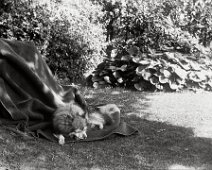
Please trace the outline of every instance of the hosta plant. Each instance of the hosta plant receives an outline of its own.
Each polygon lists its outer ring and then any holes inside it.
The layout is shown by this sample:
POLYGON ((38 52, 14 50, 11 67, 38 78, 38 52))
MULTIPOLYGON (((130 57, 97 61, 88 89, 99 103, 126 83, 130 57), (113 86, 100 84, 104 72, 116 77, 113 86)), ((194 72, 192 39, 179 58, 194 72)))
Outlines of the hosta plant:
POLYGON ((92 78, 94 88, 95 87, 116 86, 123 87, 132 88, 136 89, 140 91, 149 90, 178 91, 185 89, 197 89, 212 90, 212 67, 211 62, 206 56, 202 54, 201 56, 207 58, 202 61, 195 61, 193 55, 188 55, 182 54, 178 52, 168 52, 152 54, 142 54, 137 46, 132 46, 125 51, 129 52, 125 55, 115 60, 107 60, 100 64, 95 71, 92 78))

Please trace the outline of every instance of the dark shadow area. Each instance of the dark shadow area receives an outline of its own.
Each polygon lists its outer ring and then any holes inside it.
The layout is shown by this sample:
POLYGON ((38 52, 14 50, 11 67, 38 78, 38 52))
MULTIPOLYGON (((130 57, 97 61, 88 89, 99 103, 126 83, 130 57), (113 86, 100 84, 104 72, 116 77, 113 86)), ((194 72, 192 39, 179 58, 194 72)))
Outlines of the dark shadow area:
POLYGON ((155 168, 167 169, 169 167, 174 164, 186 166, 186 167, 201 168, 205 167, 205 169, 212 168, 212 158, 211 160, 212 152, 212 140, 207 138, 194 137, 193 130, 189 128, 180 127, 154 121, 149 121, 144 119, 140 119, 137 117, 132 117, 127 119, 132 125, 137 127, 140 132, 140 136, 134 137, 133 142, 138 144, 134 147, 134 152, 141 157, 145 158, 145 159, 150 167, 155 168))

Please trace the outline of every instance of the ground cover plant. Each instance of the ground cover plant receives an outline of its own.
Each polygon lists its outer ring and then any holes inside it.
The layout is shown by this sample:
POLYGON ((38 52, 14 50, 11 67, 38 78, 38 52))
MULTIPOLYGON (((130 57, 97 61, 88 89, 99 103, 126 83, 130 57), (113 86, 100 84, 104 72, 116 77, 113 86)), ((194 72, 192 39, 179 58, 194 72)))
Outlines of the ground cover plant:
POLYGON ((195 93, 191 92, 175 93, 148 93, 131 91, 120 89, 107 89, 103 90, 83 89, 82 90, 89 105, 109 103, 116 103, 121 109, 121 117, 130 124, 139 129, 139 134, 124 138, 117 136, 102 141, 81 143, 74 143, 68 144, 62 147, 55 143, 43 139, 33 140, 1 127, 0 146, 0 165, 1 169, 28 169, 93 169, 104 170, 115 169, 119 170, 134 169, 154 170, 162 169, 160 170, 184 169, 190 169, 207 170, 212 168, 212 163, 211 159, 212 151, 212 142, 211 138, 212 132, 209 122, 211 122, 211 106, 209 102, 211 98, 211 93, 195 93))

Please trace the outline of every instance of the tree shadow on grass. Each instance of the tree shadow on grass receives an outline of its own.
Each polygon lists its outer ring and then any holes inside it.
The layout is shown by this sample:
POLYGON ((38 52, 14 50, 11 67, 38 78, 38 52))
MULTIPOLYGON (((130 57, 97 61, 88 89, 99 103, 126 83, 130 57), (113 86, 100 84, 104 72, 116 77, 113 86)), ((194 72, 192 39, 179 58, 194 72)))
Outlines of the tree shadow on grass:
POLYGON ((137 143, 137 148, 135 152, 137 156, 142 158, 146 160, 148 166, 154 169, 167 169, 172 167, 170 166, 179 165, 195 169, 199 168, 210 169, 212 168, 212 158, 211 160, 212 152, 212 140, 207 138, 202 138, 194 137, 193 129, 181 127, 159 122, 154 121, 150 121, 143 119, 139 119, 135 117, 129 120, 130 123, 134 119, 133 124, 138 127, 141 134, 133 139, 133 143, 137 143), (140 143, 142 140, 142 144, 140 143))
MULTIPOLYGON (((102 159, 105 159, 108 164, 115 169, 154 169, 181 169, 185 168, 192 169, 212 169, 212 140, 208 138, 201 138, 195 137, 192 129, 190 128, 181 127, 155 121, 149 121, 148 118, 152 113, 148 113, 144 112, 151 102, 147 99, 148 93, 139 93, 114 89, 114 90, 98 91, 94 92, 92 97, 86 100, 92 105, 98 104, 115 103, 121 108, 122 114, 122 118, 131 125, 135 127, 139 130, 139 135, 135 135, 123 138, 115 138, 112 140, 105 140, 103 143, 104 147, 114 158, 115 164, 111 164, 103 153, 102 159), (108 148, 107 143, 110 143, 108 148)), ((100 149, 102 145, 101 142, 97 142, 92 145, 100 149)), ((96 152, 97 156, 98 152, 96 152)))

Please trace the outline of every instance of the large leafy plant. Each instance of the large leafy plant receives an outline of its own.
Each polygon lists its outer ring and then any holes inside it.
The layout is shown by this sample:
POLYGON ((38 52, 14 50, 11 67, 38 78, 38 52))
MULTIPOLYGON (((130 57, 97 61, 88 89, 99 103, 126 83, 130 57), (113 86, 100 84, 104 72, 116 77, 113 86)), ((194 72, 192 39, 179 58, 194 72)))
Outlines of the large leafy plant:
MULTIPOLYGON (((104 86, 113 86, 132 87, 138 90, 143 90, 152 89, 177 91, 186 88, 190 88, 194 89, 198 88, 202 88, 206 90, 211 90, 211 70, 210 49, 206 44, 202 43, 202 39, 199 37, 205 32, 199 29, 200 34, 196 35, 191 29, 185 29, 180 18, 178 16, 180 8, 185 10, 188 15, 193 14, 197 15, 200 8, 198 5, 199 1, 195 2, 193 8, 188 5, 183 6, 184 2, 179 0, 173 1, 157 1, 153 0, 148 2, 146 1, 133 0, 125 1, 105 1, 102 2, 111 8, 104 8, 107 10, 111 10, 112 12, 106 13, 109 20, 113 23, 115 23, 112 28, 113 34, 109 31, 110 43, 113 48, 110 48, 109 59, 100 65, 93 74, 92 82, 94 82, 93 87, 104 86)), ((193 21, 195 16, 192 17, 188 17, 187 28, 192 28, 198 25, 193 21)), ((201 22, 209 16, 207 12, 198 18, 201 22)), ((211 30, 207 29, 207 35, 211 30)), ((207 24, 203 26, 206 28, 207 24)))
POLYGON ((195 90, 197 89, 212 90, 212 69, 211 60, 207 57, 203 53, 201 57, 204 57, 204 60, 199 60, 196 62, 195 56, 190 55, 189 57, 184 54, 177 52, 167 52, 151 54, 143 55, 145 54, 141 53, 138 47, 133 45, 129 45, 126 51, 126 55, 122 55, 122 57, 114 61, 108 60, 99 65, 93 75, 92 79, 94 87, 116 86, 129 88, 133 88, 141 91, 148 90, 178 91, 184 89, 191 89, 195 90))

